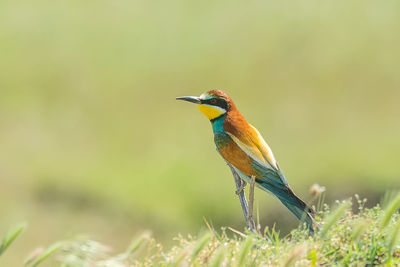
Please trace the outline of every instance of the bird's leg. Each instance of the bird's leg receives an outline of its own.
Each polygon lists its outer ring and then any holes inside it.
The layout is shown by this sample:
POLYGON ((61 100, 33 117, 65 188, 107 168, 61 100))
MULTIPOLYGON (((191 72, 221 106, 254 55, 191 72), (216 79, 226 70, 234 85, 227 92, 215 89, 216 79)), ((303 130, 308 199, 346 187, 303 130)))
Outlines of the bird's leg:
POLYGON ((247 184, 243 179, 240 179, 240 183, 241 183, 240 187, 235 190, 235 194, 238 195, 243 191, 247 184))
POLYGON ((254 191, 255 179, 256 177, 253 175, 252 174, 249 190, 249 202, 248 206, 249 210, 248 215, 248 220, 252 225, 252 230, 254 230, 256 229, 253 215, 254 195, 254 191))
MULTIPOLYGON (((249 214, 249 206, 247 202, 245 193, 243 189, 246 184, 245 181, 242 180, 233 167, 229 162, 226 162, 227 164, 230 168, 234 178, 236 187, 237 189, 236 191, 240 201, 241 206, 247 225, 251 231, 257 231, 255 225, 254 219, 250 219, 249 214)), ((252 194, 254 198, 254 185, 255 179, 254 177, 253 188, 253 192, 252 194)))
MULTIPOLYGON (((227 160, 226 162, 230 169, 232 173, 238 193, 238 195, 243 213, 244 216, 246 220, 246 222, 248 222, 247 217, 248 219, 248 204, 243 190, 239 191, 239 187, 240 188, 242 184, 242 180, 232 166, 227 160)), ((249 227, 251 226, 249 225, 248 225, 249 227)))
POLYGON ((253 221, 254 224, 253 210, 254 204, 254 185, 256 182, 256 178, 253 174, 251 177, 251 179, 249 191, 249 221, 253 221))

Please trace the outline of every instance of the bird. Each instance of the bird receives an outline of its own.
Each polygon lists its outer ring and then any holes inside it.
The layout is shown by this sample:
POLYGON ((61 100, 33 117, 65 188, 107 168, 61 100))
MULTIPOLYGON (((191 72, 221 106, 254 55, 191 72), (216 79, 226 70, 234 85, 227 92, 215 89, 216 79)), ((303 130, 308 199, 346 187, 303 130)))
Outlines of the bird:
POLYGON ((194 96, 188 96, 178 97, 175 99, 197 104, 198 109, 210 120, 214 136, 214 140, 217 150, 227 163, 231 165, 242 180, 250 184, 255 177, 255 185, 264 191, 271 193, 301 221, 306 223, 308 229, 313 233, 315 225, 315 210, 307 204, 296 195, 289 185, 271 149, 257 129, 249 123, 239 111, 230 97, 224 92, 220 90, 209 90, 198 97, 194 96))

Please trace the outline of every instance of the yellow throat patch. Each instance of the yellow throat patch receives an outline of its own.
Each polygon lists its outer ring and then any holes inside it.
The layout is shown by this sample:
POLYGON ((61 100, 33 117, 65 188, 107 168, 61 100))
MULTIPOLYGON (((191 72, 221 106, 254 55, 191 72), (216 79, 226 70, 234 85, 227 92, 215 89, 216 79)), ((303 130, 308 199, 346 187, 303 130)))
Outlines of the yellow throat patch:
POLYGON ((220 116, 225 113, 227 112, 222 108, 215 106, 208 105, 204 104, 198 104, 197 106, 200 111, 201 112, 210 120, 214 119, 220 116))

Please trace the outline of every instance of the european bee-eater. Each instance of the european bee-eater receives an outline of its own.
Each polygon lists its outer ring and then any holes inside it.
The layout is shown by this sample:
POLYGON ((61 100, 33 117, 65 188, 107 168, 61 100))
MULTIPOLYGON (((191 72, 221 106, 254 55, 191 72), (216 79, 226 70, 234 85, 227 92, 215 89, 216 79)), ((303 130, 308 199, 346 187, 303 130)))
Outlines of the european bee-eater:
POLYGON ((310 231, 313 231, 314 217, 314 211, 292 191, 270 148, 257 129, 247 122, 238 110, 230 97, 222 91, 218 90, 212 90, 203 94, 199 97, 189 96, 175 98, 178 100, 183 100, 197 104, 198 108, 211 122, 214 135, 214 139, 217 149, 221 155, 234 169, 245 182, 250 183, 251 179, 255 177, 255 185, 265 191, 270 192, 274 195, 300 220, 305 221, 310 231))

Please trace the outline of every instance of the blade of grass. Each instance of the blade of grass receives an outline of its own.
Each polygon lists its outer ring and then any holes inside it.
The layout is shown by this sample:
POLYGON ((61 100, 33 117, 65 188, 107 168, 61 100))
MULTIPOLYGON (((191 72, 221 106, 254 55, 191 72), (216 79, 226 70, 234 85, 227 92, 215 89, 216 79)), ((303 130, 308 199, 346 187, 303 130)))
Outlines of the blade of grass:
POLYGON ((0 245, 0 257, 4 252, 15 240, 23 231, 26 227, 26 224, 24 223, 17 226, 13 229, 9 231, 3 239, 1 244, 0 245))
POLYGON ((121 254, 116 256, 116 259, 121 260, 125 260, 127 259, 140 249, 147 241, 149 241, 151 234, 150 232, 145 232, 136 238, 132 240, 129 246, 124 253, 121 254))
POLYGON ((281 266, 286 267, 294 266, 297 259, 299 259, 304 253, 305 255, 306 249, 304 245, 299 245, 301 246, 298 246, 293 249, 283 265, 281 266))
POLYGON ((345 202, 339 206, 329 215, 325 221, 325 223, 322 228, 319 234, 321 238, 324 238, 325 237, 329 230, 335 223, 339 221, 339 220, 348 209, 350 207, 351 203, 347 202, 345 202))
POLYGON ((48 247, 44 252, 31 262, 28 266, 31 267, 35 267, 47 259, 61 248, 64 244, 63 240, 59 242, 57 242, 48 247))
POLYGON ((215 231, 214 227, 209 223, 205 217, 203 217, 203 219, 207 227, 210 231, 211 232, 214 234, 217 239, 221 242, 222 240, 221 236, 216 232, 218 231, 215 231))
POLYGON ((259 207, 259 203, 257 200, 257 223, 256 227, 257 233, 261 234, 261 230, 260 219, 259 207))
POLYGON ((231 227, 228 227, 228 229, 234 233, 235 233, 243 237, 245 237, 247 236, 243 233, 231 227))
POLYGON ((205 233, 199 240, 194 247, 191 254, 192 261, 194 261, 197 256, 203 248, 205 246, 206 246, 211 239, 212 237, 211 233, 205 233))
POLYGON ((130 255, 137 251, 150 237, 150 233, 146 232, 140 236, 132 241, 128 248, 125 252, 126 255, 130 255))
POLYGON ((390 202, 385 210, 385 214, 383 218, 382 219, 380 226, 381 229, 385 228, 388 224, 392 216, 400 207, 400 194, 399 194, 390 202))
POLYGON ((364 233, 368 226, 368 221, 364 220, 363 220, 359 222, 355 225, 351 238, 354 242, 355 241, 359 240, 360 236, 364 233))
POLYGON ((222 263, 224 259, 225 255, 225 248, 222 246, 220 246, 214 254, 214 255, 211 260, 210 267, 219 267, 222 263))
POLYGON ((253 238, 250 236, 248 236, 246 240, 243 243, 241 248, 239 252, 238 259, 238 266, 241 267, 246 265, 246 258, 251 247, 253 243, 253 238))
POLYGON ((388 237, 389 237, 388 248, 389 253, 388 255, 389 260, 392 257, 393 251, 398 241, 400 226, 400 220, 395 226, 394 228, 388 237))
POLYGON ((187 255, 187 251, 185 250, 184 250, 179 254, 174 258, 174 259, 169 265, 169 267, 174 267, 179 266, 179 265, 184 259, 187 255))

